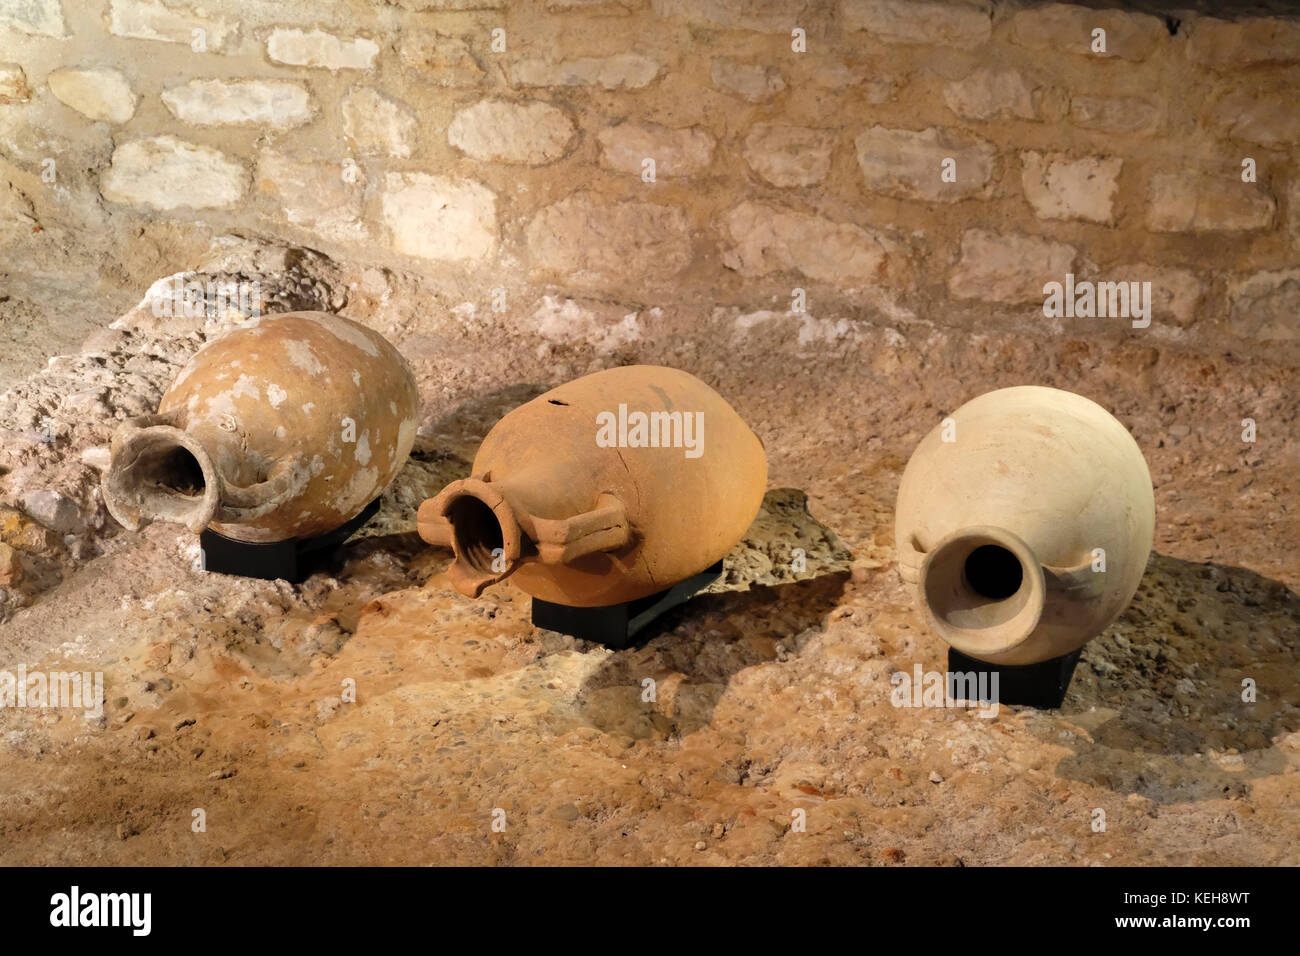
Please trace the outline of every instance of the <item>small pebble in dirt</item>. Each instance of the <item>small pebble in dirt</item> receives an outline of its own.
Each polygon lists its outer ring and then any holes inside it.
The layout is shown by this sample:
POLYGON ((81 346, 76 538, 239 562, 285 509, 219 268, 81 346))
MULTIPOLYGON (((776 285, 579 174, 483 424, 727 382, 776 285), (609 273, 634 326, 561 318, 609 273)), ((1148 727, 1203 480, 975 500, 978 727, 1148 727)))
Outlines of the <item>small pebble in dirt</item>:
POLYGON ((84 530, 84 519, 80 509, 75 501, 53 489, 38 489, 23 494, 20 499, 23 510, 42 524, 62 534, 69 534, 84 530))
POLYGON ((928 779, 935 784, 939 784, 943 782, 944 778, 936 771, 930 771, 928 779))
POLYGON ((707 848, 707 844, 703 841, 699 841, 694 844, 694 849, 698 851, 702 851, 707 848))

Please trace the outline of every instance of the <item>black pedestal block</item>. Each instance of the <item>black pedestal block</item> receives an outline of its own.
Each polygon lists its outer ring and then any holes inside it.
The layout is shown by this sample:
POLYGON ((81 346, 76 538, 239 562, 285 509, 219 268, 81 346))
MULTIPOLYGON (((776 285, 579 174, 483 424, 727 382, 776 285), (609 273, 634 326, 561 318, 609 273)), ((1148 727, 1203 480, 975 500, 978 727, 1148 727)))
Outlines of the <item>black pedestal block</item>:
POLYGON ((685 580, 662 592, 629 602, 601 607, 574 607, 532 599, 532 624, 616 649, 628 647, 638 632, 669 610, 682 604, 698 591, 721 577, 723 562, 719 561, 706 570, 685 580))
POLYGON ((229 538, 209 529, 203 531, 200 536, 203 565, 205 571, 269 580, 282 579, 292 583, 300 583, 323 566, 342 544, 373 517, 380 507, 377 497, 356 516, 337 528, 316 537, 261 543, 244 542, 229 538))
POLYGON ((949 694, 956 697, 956 685, 952 677, 954 673, 984 672, 990 675, 982 686, 992 688, 992 675, 997 673, 998 683, 997 701, 1003 704, 1029 706, 1042 709, 1060 708, 1082 652, 1081 648, 1062 656, 1034 664, 1013 666, 991 664, 968 656, 949 646, 948 656, 949 694))

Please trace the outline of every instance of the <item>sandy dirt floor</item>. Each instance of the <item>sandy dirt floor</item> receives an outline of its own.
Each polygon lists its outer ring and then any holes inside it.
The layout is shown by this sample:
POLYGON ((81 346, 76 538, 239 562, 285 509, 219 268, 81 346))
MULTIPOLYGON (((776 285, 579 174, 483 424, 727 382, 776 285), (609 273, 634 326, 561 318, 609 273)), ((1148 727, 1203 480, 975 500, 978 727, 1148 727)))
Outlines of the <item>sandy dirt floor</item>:
MULTIPOLYGON (((6 667, 102 670, 107 704, 100 719, 65 710, 0 709, 0 863, 213 864, 1300 864, 1300 541, 1297 367, 1283 360, 1212 357, 1170 349, 1134 331, 1105 337, 1000 329, 973 336, 925 324, 735 311, 695 304, 641 313, 634 335, 614 334, 589 314, 574 329, 522 323, 510 335, 450 313, 415 330, 410 316, 434 309, 417 288, 369 280, 342 309, 392 337, 413 365, 426 407, 416 452, 367 531, 343 548, 333 569, 298 586, 201 573, 196 536, 169 524, 127 534, 105 514, 96 486, 115 421, 151 408, 177 368, 222 323, 158 324, 131 314, 0 398, 0 535, 12 550, 0 629, 6 667), (702 377, 729 399, 767 444, 772 491, 718 586, 668 615, 638 647, 616 652, 531 626, 528 597, 506 581, 472 602, 445 586, 449 552, 425 547, 413 532, 418 502, 468 471, 476 445, 500 415, 546 388, 597 368, 638 362, 673 365, 702 377), (897 708, 889 702, 894 672, 944 669, 947 645, 926 630, 893 564, 893 502, 903 464, 922 435, 971 396, 1025 382, 1068 388, 1099 401, 1131 429, 1148 459, 1157 499, 1156 544, 1138 595, 1117 623, 1088 646, 1060 711, 897 708), (32 488, 57 488, 77 504, 38 524, 15 507, 32 488), (1245 417, 1257 421, 1257 442, 1240 440, 1245 417), (1254 703, 1241 698, 1245 678, 1258 687, 1254 703)), ((310 261, 286 281, 290 306, 338 307, 337 275, 310 261)))

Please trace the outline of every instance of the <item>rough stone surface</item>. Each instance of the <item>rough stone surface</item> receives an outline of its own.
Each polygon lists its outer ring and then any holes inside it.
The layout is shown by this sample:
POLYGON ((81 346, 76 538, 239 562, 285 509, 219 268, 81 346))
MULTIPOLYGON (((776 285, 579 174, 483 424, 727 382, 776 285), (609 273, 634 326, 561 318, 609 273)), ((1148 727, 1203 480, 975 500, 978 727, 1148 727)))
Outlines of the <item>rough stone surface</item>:
POLYGON ((1043 301, 1043 286, 1050 281, 1064 281, 1066 274, 1073 271, 1077 252, 1072 246, 1025 235, 1005 235, 977 229, 966 232, 962 238, 959 260, 949 274, 947 287, 956 298, 1003 302, 1043 301))
POLYGON ((399 49, 400 58, 403 64, 417 71, 420 80, 450 87, 472 87, 482 83, 485 75, 483 67, 466 40, 461 38, 421 32, 413 36, 403 37, 399 49))
POLYGON ((1235 334, 1265 341, 1294 340, 1300 339, 1300 268, 1263 272, 1232 281, 1229 287, 1230 314, 1229 325, 1235 334))
POLYGON ((556 62, 540 59, 523 60, 509 69, 512 83, 524 86, 597 86, 607 90, 622 89, 639 89, 647 86, 659 76, 662 67, 656 61, 638 54, 627 53, 604 57, 582 57, 556 62))
POLYGON ((392 235, 392 245, 396 252, 420 258, 449 262, 458 262, 478 259, 493 254, 498 238, 495 194, 481 183, 425 173, 389 173, 385 178, 382 199, 383 218, 392 235))
POLYGON ((418 121, 414 113, 406 106, 370 88, 359 88, 349 92, 341 102, 345 134, 361 153, 368 155, 383 155, 405 159, 412 155, 418 135, 418 121))
POLYGON ((226 125, 264 125, 282 129, 298 127, 311 121, 313 113, 309 92, 303 85, 285 81, 241 80, 233 81, 208 80, 193 80, 186 84, 165 89, 160 97, 171 113, 183 122, 201 126, 226 125))
POLYGON ((267 150, 259 158, 255 180, 256 187, 259 192, 275 199, 281 213, 289 223, 302 227, 329 241, 340 242, 358 241, 368 237, 369 231, 363 217, 364 180, 358 173, 353 182, 348 182, 339 163, 310 160, 298 160, 278 152, 267 150))
POLYGON ((493 10, 505 8, 510 0, 395 0, 396 4, 405 8, 420 12, 424 12, 480 10, 493 10))
POLYGON ((121 72, 113 69, 97 69, 61 69, 51 72, 47 79, 51 90, 59 100, 92 120, 118 124, 127 122, 135 113, 136 99, 129 82, 121 72))
POLYGON ((1070 105, 1070 121, 1083 128, 1115 133, 1151 133, 1158 127, 1161 120, 1161 112, 1158 106, 1146 100, 1135 97, 1107 97, 1073 96, 1070 105))
POLYGON ((889 43, 937 45, 962 48, 974 48, 988 40, 991 32, 991 5, 981 0, 959 0, 949 3, 938 0, 844 0, 843 12, 846 28, 853 30, 864 30, 879 39, 889 43))
POLYGON ((27 34, 56 37, 63 37, 67 35, 67 31, 60 0, 0 0, 0 26, 12 27, 27 34))
MULTIPOLYGON (((873 106, 896 101, 900 86, 900 77, 884 74, 864 65, 850 65, 842 60, 817 58, 810 66, 806 75, 806 82, 817 88, 835 91, 861 89, 867 102, 873 106)), ((795 85, 802 87, 803 83, 796 79, 795 85)))
POLYGON ((1187 55, 1192 62, 1227 71, 1240 67, 1267 63, 1282 64, 1300 64, 1300 22, 1271 17, 1253 18, 1240 23, 1199 16, 1190 23, 1188 32, 1187 55))
POLYGON ((355 70, 366 70, 372 67, 380 49, 375 41, 366 37, 344 38, 316 29, 308 31, 295 28, 276 28, 267 39, 267 53, 271 60, 282 64, 323 68, 335 71, 346 69, 355 70))
POLYGON ((640 312, 628 312, 605 303, 543 295, 537 306, 527 318, 526 327, 546 342, 545 348, 578 349, 592 348, 597 355, 610 356, 639 340, 644 330, 644 323, 640 312))
POLYGON ((1063 154, 1044 154, 1028 151, 1022 154, 1022 184, 1026 198, 1040 219, 1078 219, 1109 224, 1113 219, 1113 207, 1123 160, 1118 157, 1086 157, 1075 159, 1063 154))
POLYGON ((612 15, 626 15, 641 6, 641 0, 546 0, 546 8, 553 12, 578 11, 597 16, 612 15))
POLYGON ((1153 175, 1149 186, 1146 219, 1148 228, 1156 232, 1217 231, 1237 231, 1269 228, 1276 216, 1276 200, 1260 185, 1241 182, 1239 172, 1230 171, 1219 174, 1201 171, 1162 171, 1153 175))
POLYGON ((1018 70, 983 67, 973 71, 963 79, 948 84, 944 89, 944 102, 954 113, 967 119, 986 120, 1004 118, 1035 120, 1040 118, 1035 98, 1036 85, 1032 83, 1018 70))
POLYGON ((0 103, 5 105, 29 101, 32 92, 26 78, 25 71, 18 64, 1 64, 0 69, 0 103))
POLYGON ((603 165, 619 171, 641 175, 647 158, 654 159, 656 177, 672 177, 689 176, 707 169, 712 159, 715 142, 712 136, 700 128, 673 129, 657 124, 624 123, 603 129, 597 136, 603 165))
MULTIPOLYGON (((561 273, 532 271, 525 231, 539 212, 578 189, 602 207, 633 199, 681 206, 691 233, 692 264, 675 275, 679 299, 766 311, 785 294, 720 266, 730 243, 722 218, 746 201, 772 203, 838 223, 877 226, 906 244, 910 262, 935 264, 915 286, 882 288, 868 306, 895 321, 978 327, 977 311, 951 300, 942 277, 967 229, 1033 233, 1036 214, 1069 216, 1045 221, 1041 233, 1078 249, 1083 264, 1134 260, 1172 269, 1206 264, 1206 308, 1172 342, 1189 347, 1223 341, 1228 277, 1292 264, 1297 246, 1288 203, 1242 244, 1226 248, 1219 229, 1186 228, 1164 239, 1147 228, 1151 177, 1183 168, 1186 156, 1226 174, 1245 156, 1259 160, 1260 194, 1283 196, 1291 180, 1293 66, 1279 19, 1237 13, 1227 26, 1187 12, 1174 36, 1163 29, 1145 60, 1074 54, 1073 26, 1039 48, 1016 42, 1032 33, 1031 5, 705 0, 696 5, 645 0, 487 7, 424 0, 199 3, 194 0, 104 0, 93 11, 62 4, 70 42, 3 28, 16 44, 0 74, 0 191, 8 283, 0 317, 16 344, 0 357, 0 376, 41 365, 45 342, 70 347, 92 315, 68 321, 57 334, 42 326, 53 304, 77 301, 78 290, 94 282, 120 307, 142 276, 188 269, 187 250, 215 230, 273 233, 348 255, 370 255, 372 266, 446 277, 451 309, 472 301, 487 322, 484 295, 578 294, 561 273), (142 204, 100 202, 96 192, 117 146, 160 133, 218 150, 246 169, 261 168, 267 149, 283 158, 284 192, 255 191, 248 202, 157 218, 142 204), (456 260, 475 275, 496 276, 488 291, 460 288, 437 260, 404 256, 388 247, 382 197, 386 173, 426 171, 482 183, 497 196, 498 229, 490 260, 456 260), (176 119, 159 96, 179 86, 242 83, 291 83, 310 91, 310 122, 280 127, 282 117, 251 111, 235 126, 198 126, 176 119), (1024 191, 1023 152, 1121 157, 1125 162, 1108 211, 1073 214, 1024 191), (60 103, 45 80, 57 70, 114 69, 128 77, 139 101, 135 114, 122 126, 95 122, 60 103), (463 128, 483 101, 558 110, 562 119, 463 128), (319 181, 324 197, 343 189, 330 168, 351 161, 359 176, 360 212, 350 188, 332 218, 291 184, 319 181), (1224 37, 1238 66, 1202 64, 1194 39, 1198 31, 1224 37), (332 249, 361 235, 375 241, 365 249, 332 249), (792 48, 794 24, 806 30, 807 52, 792 48), (290 63, 270 58, 281 45, 298 47, 290 63), (943 159, 956 161, 956 183, 943 182, 943 159), (653 157, 658 188, 641 182, 653 157)), ((649 272, 600 286, 627 311, 656 300, 649 272)), ((1119 17, 1108 38, 1114 44, 1147 20, 1119 17)))
POLYGON ((48 528, 61 534, 72 534, 84 529, 84 520, 77 502, 54 489, 35 489, 23 493, 20 498, 20 504, 25 513, 48 528))
POLYGON ((574 124, 563 111, 542 102, 519 103, 497 100, 485 100, 458 112, 448 126, 448 140, 454 146, 475 159, 486 161, 540 165, 552 162, 564 155, 575 134, 574 124))
POLYGON ((711 79, 716 87, 739 96, 752 103, 769 100, 785 89, 786 84, 780 70, 772 66, 744 63, 726 58, 717 58, 712 62, 711 79))
POLYGON ((650 0, 650 5, 656 15, 663 17, 678 17, 697 24, 718 26, 767 33, 782 33, 788 35, 792 28, 802 22, 809 8, 815 5, 808 0, 650 0))
POLYGON ((9 544, 0 541, 0 588, 13 588, 21 583, 22 577, 21 559, 17 551, 9 544))
POLYGON ((244 167, 219 151, 164 135, 125 143, 114 150, 111 165, 100 178, 100 191, 106 200, 146 206, 162 210, 230 207, 240 200, 247 188, 248 174, 244 167))
POLYGON ((869 72, 865 67, 849 64, 846 60, 832 57, 819 57, 811 63, 806 75, 808 81, 818 87, 831 90, 841 90, 862 84, 869 79, 869 72))
POLYGON ((936 128, 917 131, 873 126, 854 139, 858 163, 867 189, 903 198, 950 202, 984 193, 991 179, 996 152, 992 144, 983 139, 936 128), (945 182, 942 178, 944 161, 950 158, 955 160, 955 182, 945 182))
POLYGON ((1182 329, 1192 325, 1197 316, 1206 291, 1205 284, 1191 270, 1155 266, 1149 263, 1134 263, 1106 270, 1106 278, 1130 281, 1150 281, 1152 285, 1152 325, 1171 325, 1182 329))
POLYGON ((1010 33, 1015 42, 1031 48, 1050 52, 1141 61, 1152 55, 1161 43, 1170 39, 1166 26, 1161 19, 1148 14, 1117 10, 1093 10, 1064 3, 1053 3, 1016 12, 1010 19, 1010 33), (1100 28, 1105 31, 1105 52, 1093 52, 1093 31, 1100 28))
POLYGON ((1286 189, 1286 205, 1289 237, 1291 246, 1300 253, 1300 175, 1293 175, 1286 189))
POLYGON ((7 183, 0 190, 0 245, 8 245, 18 241, 39 228, 38 222, 32 202, 24 193, 11 183, 7 183))
POLYGON ((1264 93, 1250 89, 1243 89, 1223 97, 1211 110, 1211 120, 1224 136, 1272 148, 1283 148, 1300 143, 1300 111, 1296 107, 1300 89, 1279 93, 1264 93))
POLYGON ((604 204, 582 195, 573 195, 541 210, 526 227, 525 235, 532 271, 542 275, 562 275, 574 284, 587 287, 610 287, 632 275, 663 281, 672 277, 688 264, 691 257, 690 233, 685 215, 677 206, 633 201, 604 204))
POLYGON ((834 131, 777 124, 756 124, 745 139, 744 150, 745 159, 752 169, 771 184, 781 187, 797 187, 814 185, 823 181, 829 172, 836 135, 834 131))
POLYGON ((193 48, 200 42, 203 49, 195 52, 223 52, 237 29, 237 24, 224 18, 205 15, 180 5, 165 4, 159 0, 111 0, 108 15, 109 31, 117 36, 182 44, 193 48))
POLYGON ((879 234, 848 223, 836 223, 825 218, 780 208, 766 203, 746 202, 724 215, 723 225, 733 246, 723 254, 724 265, 752 278, 775 272, 796 271, 813 279, 849 286, 875 282, 883 278, 897 251, 891 243, 879 234))

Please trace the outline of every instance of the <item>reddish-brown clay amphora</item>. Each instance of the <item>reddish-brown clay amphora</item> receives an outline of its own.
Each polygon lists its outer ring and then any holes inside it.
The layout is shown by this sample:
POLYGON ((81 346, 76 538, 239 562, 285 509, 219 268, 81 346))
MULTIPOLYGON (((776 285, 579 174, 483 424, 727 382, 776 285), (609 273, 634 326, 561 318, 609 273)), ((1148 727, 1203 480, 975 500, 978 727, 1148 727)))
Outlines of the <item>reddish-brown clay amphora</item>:
POLYGON ((223 535, 250 543, 317 536, 347 522, 383 491, 406 462, 415 437, 419 407, 416 384, 403 358, 378 332, 333 314, 299 311, 255 319, 202 348, 180 372, 160 401, 157 414, 126 421, 113 438, 111 463, 102 483, 106 505, 117 520, 133 531, 152 520, 181 522, 195 533, 209 527, 223 535))
POLYGON ((488 433, 473 463, 471 478, 454 482, 421 506, 418 517, 419 534, 429 543, 452 547, 456 556, 448 575, 456 589, 472 597, 506 576, 536 599, 577 607, 607 606, 655 594, 717 562, 738 542, 756 516, 766 490, 767 462, 761 441, 721 396, 691 374, 665 367, 631 365, 590 374, 548 392, 510 412, 488 433))
POLYGON ((995 664, 1020 665, 1048 660, 1075 650, 1103 631, 1129 603, 1144 572, 1153 540, 1154 500, 1149 472, 1140 449, 1124 426, 1097 404, 1075 393, 1045 387, 1025 386, 987 392, 960 407, 921 442, 904 470, 896 508, 896 544, 901 574, 913 587, 931 627, 955 648, 969 656, 995 664))

